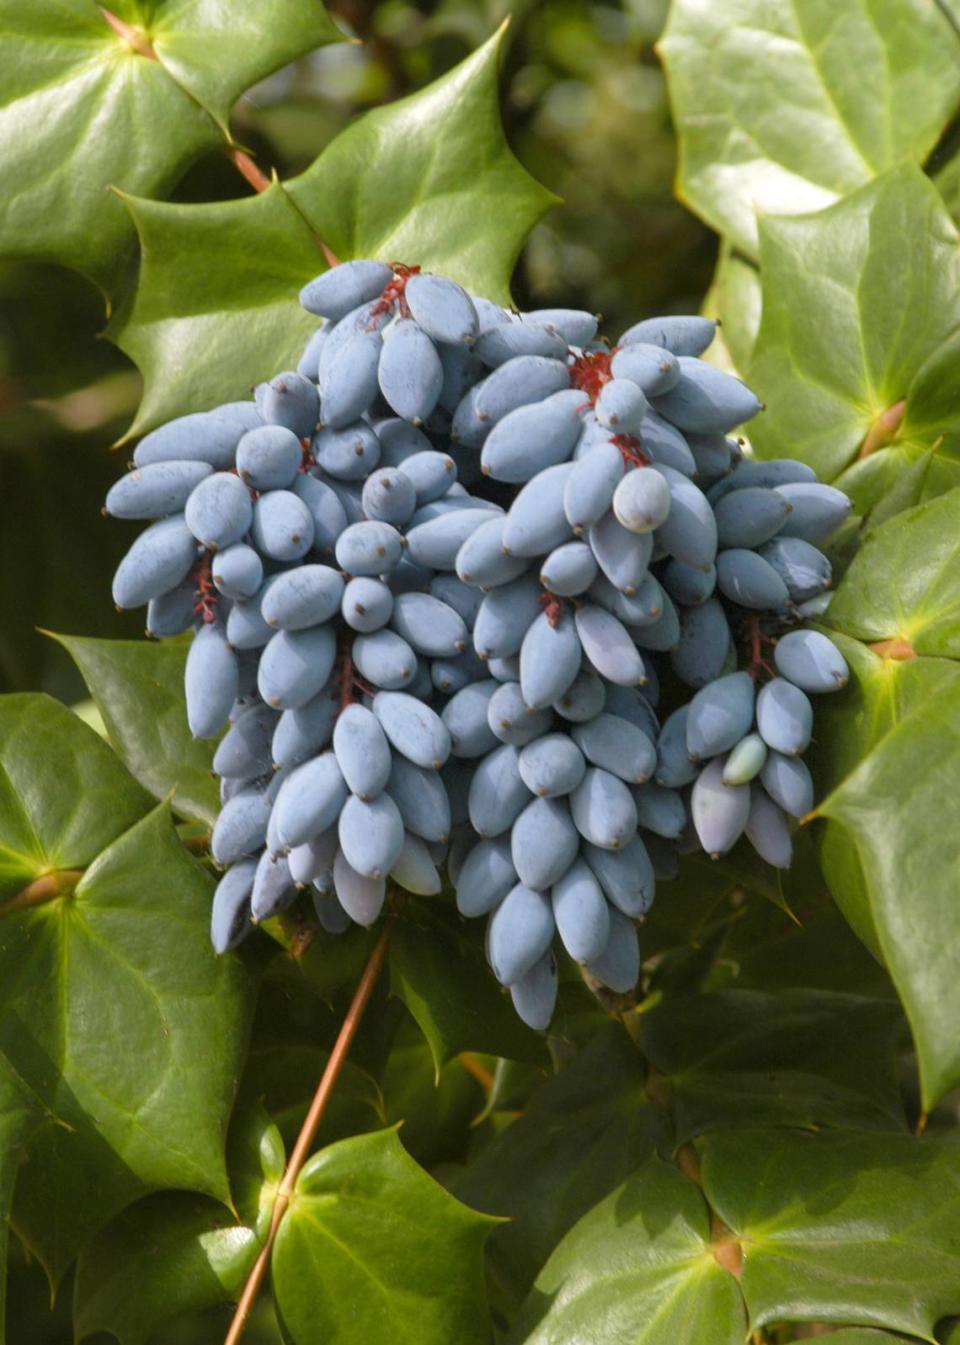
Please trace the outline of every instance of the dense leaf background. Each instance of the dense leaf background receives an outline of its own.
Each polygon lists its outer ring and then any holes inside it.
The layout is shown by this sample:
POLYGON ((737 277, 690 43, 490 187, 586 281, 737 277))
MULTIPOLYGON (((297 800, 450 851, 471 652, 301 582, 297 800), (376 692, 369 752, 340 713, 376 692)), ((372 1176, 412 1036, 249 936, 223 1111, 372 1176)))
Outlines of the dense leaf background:
POLYGON ((797 836, 795 868, 780 876, 740 849, 719 864, 688 858, 644 921, 638 995, 600 1003, 568 964, 549 1036, 526 1030, 485 968, 481 930, 458 919, 447 896, 401 904, 387 962, 280 1226, 268 1280, 246 1334, 252 1345, 593 1345, 782 1345, 816 1336, 838 1345, 960 1340, 960 906, 960 467, 960 11, 948 0, 521 0, 508 8, 498 0, 402 1, 116 0, 110 13, 85 0, 0 3, 0 479, 0 995, 0 1337, 15 1345, 206 1345, 221 1338, 267 1230, 285 1164, 377 934, 324 935, 300 908, 221 960, 209 951, 211 747, 188 738, 180 690, 185 644, 153 645, 109 605, 109 575, 135 529, 100 519, 100 501, 138 434, 173 415, 245 393, 254 380, 291 362, 313 325, 294 299, 330 249, 431 265, 500 300, 602 309, 608 335, 647 313, 702 310, 724 321, 711 358, 751 380, 767 407, 750 431, 757 456, 799 456, 854 496, 855 517, 832 543, 837 592, 823 620, 851 664, 851 685, 819 710, 814 756, 818 805, 797 836))

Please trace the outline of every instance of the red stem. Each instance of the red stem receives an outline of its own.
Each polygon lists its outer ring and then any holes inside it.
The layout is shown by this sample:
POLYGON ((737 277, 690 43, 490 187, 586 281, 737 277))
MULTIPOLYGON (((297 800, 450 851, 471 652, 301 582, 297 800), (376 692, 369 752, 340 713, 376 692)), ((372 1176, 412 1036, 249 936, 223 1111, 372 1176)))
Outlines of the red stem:
POLYGON ((324 1112, 366 1009, 383 966, 397 916, 396 907, 390 913, 366 964, 276 1193, 267 1237, 246 1282, 223 1345, 237 1345, 248 1321, 270 1260, 277 1232, 288 1207, 299 1173, 308 1155, 324 1112))

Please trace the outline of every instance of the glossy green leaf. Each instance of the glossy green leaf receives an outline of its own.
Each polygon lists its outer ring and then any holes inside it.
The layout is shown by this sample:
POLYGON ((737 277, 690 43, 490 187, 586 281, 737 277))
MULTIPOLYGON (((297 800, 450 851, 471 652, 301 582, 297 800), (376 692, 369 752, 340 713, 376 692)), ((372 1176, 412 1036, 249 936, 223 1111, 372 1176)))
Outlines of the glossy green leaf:
POLYGON ((113 0, 111 8, 119 17, 143 31, 159 61, 180 86, 225 127, 233 105, 243 92, 272 72, 325 44, 343 40, 343 35, 330 18, 320 0, 270 0, 270 4, 251 7, 215 0, 113 0))
POLYGON ((509 277, 526 234, 554 199, 521 168, 506 144, 499 118, 497 77, 500 43, 499 34, 450 72, 418 94, 370 113, 335 139, 310 169, 283 186, 275 184, 257 197, 208 205, 172 205, 127 197, 143 252, 138 290, 128 311, 119 317, 110 334, 141 368, 147 388, 131 434, 140 434, 172 416, 249 394, 252 385, 295 362, 318 321, 298 307, 300 286, 326 266, 317 241, 322 237, 340 258, 371 255, 433 267, 494 298, 507 299, 509 277), (477 228, 477 220, 496 210, 497 229, 477 228))
POLYGON ((112 641, 69 636, 56 636, 75 661, 103 717, 111 743, 137 780, 157 798, 171 797, 172 806, 184 817, 213 823, 219 811, 219 792, 211 773, 214 744, 193 739, 187 726, 183 687, 187 642, 112 641))
MULTIPOLYGON (((214 958, 207 939, 212 882, 180 844, 162 805, 100 851, 71 893, 20 912, 4 922, 0 956, 0 1052, 45 1110, 44 1122, 32 1138, 15 1196, 14 1226, 56 1280, 84 1242, 133 1199, 153 1189, 192 1189, 224 1200, 228 1196, 223 1150, 226 1125, 247 1034, 252 986, 237 957, 214 958)), ((74 721, 102 752, 107 750, 91 731, 74 721)), ((57 766, 53 752, 44 765, 57 766)))
POLYGON ((768 410, 750 425, 751 438, 762 456, 795 456, 811 464, 825 480, 836 478, 864 505, 874 502, 904 466, 943 435, 947 437, 932 473, 938 489, 960 482, 960 467, 954 457, 960 425, 956 347, 960 339, 960 250, 957 233, 936 190, 917 167, 905 166, 892 171, 825 211, 794 218, 766 218, 761 225, 762 319, 749 377, 768 410), (905 400, 904 418, 889 436, 880 435, 878 420, 905 400))
POLYGON ((708 1345, 743 1345, 747 1323, 736 1279, 719 1265, 711 1251, 709 1214, 700 1190, 672 1165, 653 1157, 579 1220, 555 1250, 539 1274, 510 1339, 510 1345, 604 1345, 615 1340, 623 1345, 676 1345, 680 1341, 708 1345))
POLYGON ((557 199, 525 172, 508 146, 500 123, 498 76, 505 27, 447 74, 413 95, 370 112, 340 135, 307 171, 287 184, 288 191, 314 229, 341 258, 370 256, 416 264, 444 273, 483 295, 507 304, 511 272, 529 230, 557 199))
POLYGON ((920 655, 960 658, 960 489, 939 498, 904 512, 872 532, 854 559, 831 605, 828 621, 848 635, 867 642, 905 640, 920 655))
POLYGON ((116 285, 134 238, 129 217, 110 187, 148 195, 168 194, 190 162, 219 143, 223 136, 206 112, 173 80, 161 64, 138 53, 110 27, 96 6, 76 0, 64 4, 46 0, 27 6, 7 0, 0 11, 0 69, 0 168, 6 187, 0 207, 0 231, 3 253, 62 263, 87 275, 108 292, 116 285))
POLYGON ((727 1127, 755 1128, 772 1125, 840 1126, 897 1130, 905 1125, 894 1068, 895 1037, 900 1021, 895 1004, 823 991, 787 990, 777 995, 741 989, 707 995, 667 998, 640 1019, 640 1048, 668 1085, 677 1146, 698 1135, 727 1127))
POLYGON ((145 381, 144 397, 129 435, 140 434, 174 416, 250 395, 253 385, 296 363, 318 320, 298 307, 297 296, 302 285, 324 267, 322 255, 307 225, 279 183, 257 196, 205 205, 172 204, 131 197, 125 198, 139 236, 142 254, 138 287, 131 304, 110 330, 111 337, 139 365, 145 381))
MULTIPOLYGON (((842 650, 851 672, 851 681, 842 693, 823 698, 817 708, 817 738, 810 756, 817 787, 817 797, 822 799, 851 775, 895 727, 957 681, 960 668, 950 660, 923 658, 908 661, 882 658, 862 644, 831 629, 831 636, 842 650)), ((856 849, 845 830, 829 820, 820 842, 821 865, 831 893, 855 932, 879 960, 884 959, 870 896, 856 849)))
POLYGON ((408 902, 394 931, 389 958, 391 991, 403 1001, 419 1025, 433 1053, 437 1070, 462 1050, 472 1050, 537 1063, 546 1062, 543 1039, 519 1021, 508 995, 499 988, 485 961, 476 928, 467 928, 448 910, 437 910, 437 903, 408 902))
POLYGON ((935 1321, 960 1307, 960 1173, 956 1143, 856 1132, 804 1135, 781 1132, 717 1135, 705 1139, 702 1184, 713 1209, 742 1242, 744 1257, 741 1286, 754 1328, 775 1321, 811 1321, 882 1326, 932 1340, 935 1321))
POLYGON ((350 1345, 488 1345, 489 1327, 483 1282, 482 1247, 495 1221, 462 1205, 441 1188, 408 1156, 393 1129, 344 1140, 315 1154, 302 1169, 289 1209, 278 1231, 272 1262, 274 1297, 287 1334, 295 1345, 324 1345, 332 1339, 350 1345))
POLYGON ((319 0, 273 0, 269 6, 254 7, 208 0, 111 0, 111 11, 130 29, 129 38, 113 28, 100 8, 83 0, 40 0, 25 7, 8 0, 0 7, 0 167, 6 187, 0 212, 3 253, 58 262, 83 272, 109 292, 115 287, 132 250, 134 233, 129 216, 111 188, 146 197, 165 197, 193 159, 223 143, 230 107, 243 90, 302 53, 339 37, 319 0))
POLYGON ((100 737, 58 702, 44 696, 21 694, 0 698, 0 899, 8 899, 45 874, 82 869, 147 811, 152 802, 100 737))
POLYGON ((241 1223, 222 1205, 206 1197, 179 1192, 158 1193, 135 1203, 113 1220, 80 1255, 74 1292, 75 1319, 78 1338, 100 1331, 110 1332, 123 1345, 147 1345, 162 1324, 180 1313, 200 1311, 237 1298, 268 1227, 275 1190, 284 1169, 284 1151, 278 1132, 262 1109, 247 1108, 232 1120, 229 1149, 230 1176, 241 1223))
POLYGON ((490 1272, 502 1299, 511 1307, 521 1300, 552 1249, 578 1219, 658 1148, 668 1152, 672 1143, 666 1115, 647 1096, 644 1063, 633 1041, 619 1024, 607 1024, 569 1065, 534 1094, 522 1115, 481 1152, 454 1184, 455 1193, 473 1207, 512 1218, 492 1235, 489 1252, 490 1272))
POLYGON ((818 210, 904 160, 924 161, 960 99, 960 73, 955 36, 937 5, 918 0, 812 0, 734 0, 719 6, 707 0, 675 0, 660 48, 667 68, 674 118, 680 141, 679 192, 698 214, 750 255, 757 251, 757 213, 783 215, 818 210))
MULTIPOLYGON (((955 824, 955 800, 960 790, 960 683, 952 666, 952 676, 879 740, 859 763, 818 806, 818 814, 840 824, 859 866, 877 940, 904 1005, 916 1042, 924 1103, 928 1108, 950 1087, 960 1081, 960 1044, 956 1031, 960 997, 954 954, 960 934, 960 915, 956 899, 956 876, 960 862, 960 834, 955 824)), ((848 875, 842 867, 832 872, 831 851, 825 852, 825 872, 839 901, 848 875)))

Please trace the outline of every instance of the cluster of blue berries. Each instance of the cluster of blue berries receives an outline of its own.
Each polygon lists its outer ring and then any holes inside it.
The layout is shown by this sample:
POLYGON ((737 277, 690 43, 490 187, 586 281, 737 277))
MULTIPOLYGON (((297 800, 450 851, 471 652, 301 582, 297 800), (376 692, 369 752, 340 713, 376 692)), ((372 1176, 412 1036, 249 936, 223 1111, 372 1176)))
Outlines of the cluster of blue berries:
POLYGON ((419 268, 364 260, 341 264, 305 286, 300 303, 323 320, 296 369, 278 374, 249 400, 182 417, 146 435, 106 502, 111 516, 152 521, 121 562, 113 586, 118 607, 147 606, 147 633, 160 639, 195 630, 186 666, 187 717, 196 737, 221 737, 214 759, 223 804, 210 846, 224 873, 213 900, 212 943, 223 952, 309 889, 319 923, 331 933, 377 921, 391 880, 415 894, 439 894, 445 866, 463 916, 487 916, 487 959, 526 1023, 543 1029, 552 1017, 557 987, 556 941, 596 984, 628 993, 640 977, 637 922, 684 851, 724 855, 743 835, 771 865, 790 865, 792 821, 812 808, 812 782, 801 757, 813 733, 810 697, 845 685, 847 666, 829 637, 798 624, 824 610, 831 565, 816 545, 846 519, 850 501, 795 460, 752 461, 729 434, 761 408, 745 385, 700 359, 716 328, 704 317, 665 317, 632 326, 612 348, 597 338, 597 318, 579 310, 509 311, 419 268))

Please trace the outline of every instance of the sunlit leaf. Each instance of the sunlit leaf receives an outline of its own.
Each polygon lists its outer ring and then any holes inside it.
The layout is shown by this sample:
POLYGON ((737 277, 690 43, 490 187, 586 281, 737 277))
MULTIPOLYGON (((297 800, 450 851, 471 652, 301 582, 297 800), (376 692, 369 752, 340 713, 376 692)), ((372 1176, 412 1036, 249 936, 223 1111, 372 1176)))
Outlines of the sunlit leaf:
POLYGON ((696 212, 748 254, 756 254, 758 214, 792 214, 818 210, 904 160, 923 162, 960 99, 960 70, 955 35, 937 5, 917 0, 803 0, 731 0, 719 6, 709 0, 675 0, 660 48, 666 64, 680 147, 680 192, 696 212))

